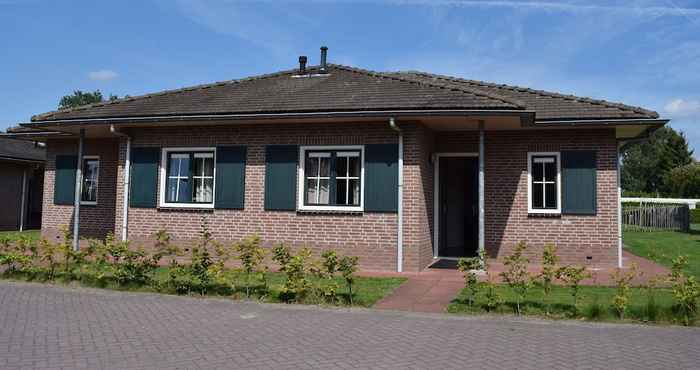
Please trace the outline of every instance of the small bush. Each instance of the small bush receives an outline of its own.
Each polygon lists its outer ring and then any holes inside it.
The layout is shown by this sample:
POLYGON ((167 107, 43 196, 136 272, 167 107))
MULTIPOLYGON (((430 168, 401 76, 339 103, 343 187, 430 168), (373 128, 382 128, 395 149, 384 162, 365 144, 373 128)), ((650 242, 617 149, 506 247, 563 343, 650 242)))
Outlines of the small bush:
POLYGON ((234 248, 238 253, 237 257, 241 263, 242 269, 246 277, 245 289, 246 287, 246 297, 250 298, 250 280, 252 274, 257 279, 265 282, 265 270, 261 268, 262 265, 266 257, 266 250, 260 247, 260 239, 257 235, 253 235, 236 244, 234 248))
POLYGON ((354 273, 357 271, 359 258, 355 256, 343 256, 339 261, 338 265, 338 269, 341 273, 347 285, 349 293, 348 297, 349 299, 349 303, 352 307, 353 303, 353 291, 352 289, 354 281, 354 273))
POLYGON ((552 244, 547 244, 544 248, 542 258, 542 270, 539 275, 539 279, 541 283, 543 292, 543 298, 545 310, 545 314, 549 315, 551 307, 550 306, 550 298, 554 281, 557 277, 559 256, 556 253, 556 247, 552 244))
POLYGON ((507 269, 500 274, 504 282, 508 284, 515 294, 516 300, 516 311, 517 315, 521 315, 521 305, 533 284, 533 278, 527 270, 530 260, 523 255, 527 248, 526 242, 522 241, 516 247, 510 256, 505 257, 504 266, 507 269))
POLYGON ((460 258, 458 262, 458 269, 463 273, 465 282, 465 288, 467 292, 467 305, 472 306, 478 293, 479 287, 477 275, 475 271, 481 269, 481 259, 478 257, 472 257, 470 258, 460 258))
POLYGON ((612 305, 616 311, 620 319, 624 319, 624 315, 628 307, 630 298, 630 285, 633 279, 638 275, 637 270, 637 265, 633 264, 629 271, 624 272, 619 268, 616 269, 612 276, 612 277, 616 284, 617 290, 612 302, 612 305))
POLYGON ((680 312, 683 316, 683 321, 684 325, 688 325, 692 324, 697 313, 698 307, 697 301, 700 297, 700 283, 697 282, 694 276, 687 276, 684 271, 687 264, 687 256, 679 256, 673 260, 672 270, 669 279, 672 285, 672 291, 680 312))
POLYGON ((573 300, 573 313, 575 317, 578 312, 578 301, 580 294, 580 285, 581 281, 591 276, 586 270, 585 266, 566 266, 561 268, 557 272, 557 278, 561 280, 571 289, 571 293, 573 300))

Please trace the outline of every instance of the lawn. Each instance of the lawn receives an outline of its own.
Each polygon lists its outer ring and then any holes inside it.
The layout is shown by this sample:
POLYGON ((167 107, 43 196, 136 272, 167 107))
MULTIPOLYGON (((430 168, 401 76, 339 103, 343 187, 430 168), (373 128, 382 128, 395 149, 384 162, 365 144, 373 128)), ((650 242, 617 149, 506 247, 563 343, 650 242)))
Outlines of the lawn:
MULTIPOLYGON (((176 294, 175 290, 168 285, 169 267, 160 267, 156 269, 149 284, 132 284, 122 285, 118 284, 108 270, 94 268, 88 265, 80 272, 76 272, 69 278, 62 271, 60 266, 54 282, 61 284, 77 284, 87 287, 94 287, 126 291, 151 292, 170 294, 176 294)), ((353 285, 353 306, 371 307, 379 300, 391 293, 407 279, 399 277, 355 277, 353 285)), ((263 285, 258 282, 252 282, 250 298, 271 303, 283 302, 282 295, 284 285, 286 278, 284 273, 278 272, 269 272, 264 275, 267 282, 267 290, 263 289, 263 285)), ((246 279, 244 274, 233 269, 227 272, 227 285, 213 284, 206 293, 210 296, 227 297, 235 299, 241 299, 246 298, 246 279)), ((308 276, 310 282, 314 285, 325 285, 336 284, 338 288, 336 292, 338 299, 335 305, 347 305, 349 293, 345 281, 340 277, 320 280, 312 276, 308 276)), ((7 272, 0 274, 1 278, 24 281, 48 282, 45 272, 35 273, 28 273, 19 271, 7 272)), ((311 304, 322 303, 327 303, 323 297, 309 296, 302 302, 311 304)), ((201 296, 199 291, 191 291, 188 295, 201 296)))
POLYGON ((666 231, 643 232, 639 231, 625 231, 623 235, 624 243, 628 251, 638 256, 646 258, 668 267, 671 267, 673 259, 680 255, 685 255, 688 259, 688 265, 686 272, 700 279, 700 231, 698 231, 697 225, 692 225, 694 226, 689 233, 666 231))
MULTIPOLYGON (((545 316, 552 318, 580 318, 601 321, 620 321, 611 305, 612 299, 616 292, 616 288, 581 286, 576 312, 574 309, 571 289, 561 286, 554 286, 549 301, 549 315, 546 314, 542 289, 537 286, 528 292, 524 304, 520 304, 524 315, 545 316)), ((672 296, 670 291, 666 289, 655 289, 651 291, 640 288, 631 288, 630 305, 625 315, 625 320, 637 322, 649 322, 680 323, 680 316, 674 313, 672 296), (650 292, 653 292, 654 305, 648 306, 650 292)), ((485 308, 483 289, 472 306, 468 305, 466 299, 466 291, 462 291, 458 297, 448 306, 448 312, 462 314, 474 314, 487 312, 485 308)), ((510 288, 506 285, 497 285, 495 290, 505 301, 492 313, 503 314, 512 314, 516 313, 515 305, 516 297, 510 288)))
POLYGON ((40 230, 27 230, 22 232, 16 231, 0 231, 0 239, 6 238, 12 241, 16 241, 22 236, 28 237, 32 242, 38 241, 40 237, 40 230))

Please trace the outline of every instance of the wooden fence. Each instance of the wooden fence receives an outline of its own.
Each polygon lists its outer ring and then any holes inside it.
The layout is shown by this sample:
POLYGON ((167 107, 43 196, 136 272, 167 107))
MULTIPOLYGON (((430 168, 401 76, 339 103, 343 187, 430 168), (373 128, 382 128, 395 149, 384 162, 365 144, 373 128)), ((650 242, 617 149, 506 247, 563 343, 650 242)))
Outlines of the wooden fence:
POLYGON ((647 231, 666 230, 673 230, 686 232, 690 230, 690 213, 688 205, 669 205, 647 204, 636 206, 624 207, 622 211, 622 222, 625 228, 631 230, 647 231))

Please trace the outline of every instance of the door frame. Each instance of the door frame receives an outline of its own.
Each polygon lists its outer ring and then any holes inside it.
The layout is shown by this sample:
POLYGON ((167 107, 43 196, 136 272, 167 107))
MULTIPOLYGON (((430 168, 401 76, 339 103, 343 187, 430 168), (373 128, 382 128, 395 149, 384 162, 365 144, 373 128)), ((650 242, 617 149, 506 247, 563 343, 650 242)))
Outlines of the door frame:
MULTIPOLYGON (((439 247, 439 222, 440 172, 440 158, 445 157, 453 157, 476 158, 480 157, 478 152, 439 152, 434 154, 433 169, 434 167, 433 202, 433 256, 434 260, 439 258, 456 260, 460 258, 452 257, 442 257, 438 255, 439 247)), ((477 202, 483 195, 479 192, 478 195, 477 202)))

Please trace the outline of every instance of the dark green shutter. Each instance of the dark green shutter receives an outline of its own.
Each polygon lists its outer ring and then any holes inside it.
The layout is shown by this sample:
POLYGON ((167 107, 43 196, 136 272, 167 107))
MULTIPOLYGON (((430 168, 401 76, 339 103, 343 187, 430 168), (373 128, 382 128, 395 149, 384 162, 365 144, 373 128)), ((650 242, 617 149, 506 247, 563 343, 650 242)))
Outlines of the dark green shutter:
POLYGON ((265 210, 296 210, 296 188, 298 153, 298 147, 294 145, 272 145, 266 147, 265 199, 265 210))
POLYGON ((73 205, 75 198, 75 188, 77 164, 77 156, 57 155, 55 161, 54 199, 54 204, 59 205, 73 205))
POLYGON ((222 209, 244 209, 246 151, 246 147, 242 146, 232 146, 230 147, 217 147, 216 158, 216 183, 215 208, 222 209))
POLYGON ((365 146, 365 178, 364 183, 365 187, 364 194, 365 198, 364 205, 364 210, 368 212, 397 212, 398 204, 398 145, 394 144, 374 144, 365 146))
POLYGON ((596 173, 596 151, 574 150, 561 152, 562 198, 562 213, 567 214, 596 215, 597 188, 596 173))
POLYGON ((130 206, 144 208, 155 208, 157 205, 158 168, 160 153, 160 148, 133 148, 131 154, 131 169, 130 206))

